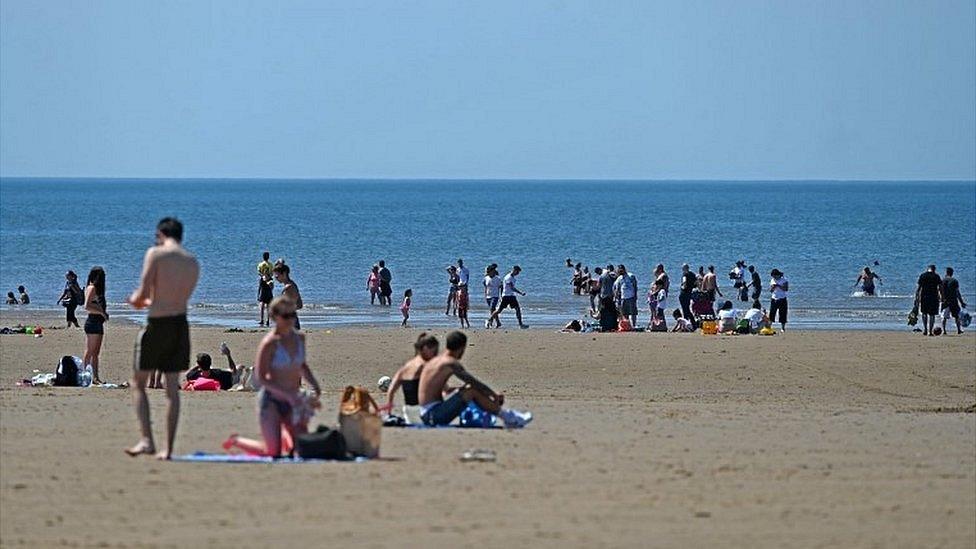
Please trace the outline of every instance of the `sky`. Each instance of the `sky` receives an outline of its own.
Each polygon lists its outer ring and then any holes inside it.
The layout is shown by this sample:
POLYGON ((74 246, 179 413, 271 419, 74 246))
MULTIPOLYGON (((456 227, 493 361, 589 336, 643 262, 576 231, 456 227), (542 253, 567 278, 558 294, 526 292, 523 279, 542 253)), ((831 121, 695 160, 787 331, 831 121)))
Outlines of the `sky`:
POLYGON ((0 177, 534 178, 539 179, 976 179, 976 4, 972 0, 904 1, 570 1, 414 2, 244 1, 1 1, 0 6, 0 177))

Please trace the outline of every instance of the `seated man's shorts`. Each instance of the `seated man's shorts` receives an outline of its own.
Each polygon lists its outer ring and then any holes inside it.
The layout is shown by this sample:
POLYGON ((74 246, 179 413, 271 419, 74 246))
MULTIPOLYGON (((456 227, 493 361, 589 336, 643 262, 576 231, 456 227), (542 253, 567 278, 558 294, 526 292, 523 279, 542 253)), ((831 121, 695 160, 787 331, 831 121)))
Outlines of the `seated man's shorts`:
POLYGON ((461 389, 453 393, 447 400, 434 403, 425 406, 421 414, 421 418, 426 426, 440 426, 449 424, 460 415, 463 410, 467 407, 467 403, 461 394, 461 389))

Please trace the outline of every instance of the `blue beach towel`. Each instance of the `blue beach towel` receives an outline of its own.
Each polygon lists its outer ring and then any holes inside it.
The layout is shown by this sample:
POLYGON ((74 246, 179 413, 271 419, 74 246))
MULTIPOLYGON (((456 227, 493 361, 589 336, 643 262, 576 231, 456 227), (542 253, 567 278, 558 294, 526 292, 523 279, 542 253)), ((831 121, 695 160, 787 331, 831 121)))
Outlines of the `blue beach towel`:
POLYGON ((369 460, 367 458, 359 457, 347 460, 338 460, 304 459, 296 457, 285 457, 276 459, 271 457, 242 454, 219 454, 203 452, 195 452, 195 453, 176 456, 172 457, 171 461, 185 462, 226 463, 276 463, 291 464, 314 463, 345 462, 361 463, 369 460))

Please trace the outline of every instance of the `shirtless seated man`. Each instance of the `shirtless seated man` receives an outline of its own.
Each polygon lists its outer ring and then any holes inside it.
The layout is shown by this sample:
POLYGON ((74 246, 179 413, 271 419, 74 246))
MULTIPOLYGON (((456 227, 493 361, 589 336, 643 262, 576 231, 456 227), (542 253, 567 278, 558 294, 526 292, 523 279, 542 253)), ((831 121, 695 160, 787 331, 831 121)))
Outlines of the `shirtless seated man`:
POLYGON ((447 335, 445 351, 429 361, 421 371, 418 395, 421 406, 421 418, 427 426, 440 426, 449 424, 473 401, 484 410, 500 417, 508 428, 522 428, 532 420, 532 413, 524 413, 508 408, 503 408, 504 396, 494 391, 467 371, 460 362, 466 349, 467 338, 462 332, 454 331, 447 335), (453 375, 466 384, 450 392, 447 383, 453 375), (451 395, 444 399, 447 392, 451 395))

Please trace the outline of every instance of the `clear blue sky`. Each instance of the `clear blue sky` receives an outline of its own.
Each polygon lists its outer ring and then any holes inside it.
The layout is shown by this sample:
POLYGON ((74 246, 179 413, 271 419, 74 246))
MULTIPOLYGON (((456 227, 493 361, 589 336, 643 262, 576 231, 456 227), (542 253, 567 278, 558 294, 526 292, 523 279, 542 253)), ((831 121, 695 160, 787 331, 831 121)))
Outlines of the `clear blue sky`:
POLYGON ((28 1, 3 0, 0 9, 0 176, 231 177, 753 178, 878 179, 976 178, 976 4, 971 0, 896 1, 705 1, 372 2, 28 1))

